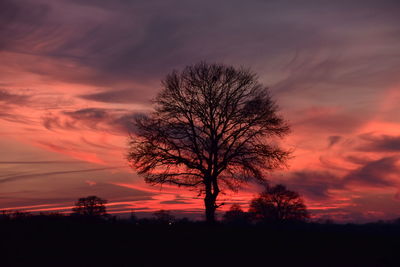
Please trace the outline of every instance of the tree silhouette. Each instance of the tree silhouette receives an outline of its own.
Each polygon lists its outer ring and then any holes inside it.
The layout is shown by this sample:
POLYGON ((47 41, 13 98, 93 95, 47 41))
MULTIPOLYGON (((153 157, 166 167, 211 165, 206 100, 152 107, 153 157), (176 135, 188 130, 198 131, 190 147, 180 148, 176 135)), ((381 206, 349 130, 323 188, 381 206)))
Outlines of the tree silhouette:
POLYGON ((106 210, 106 206, 107 200, 99 198, 100 197, 94 196, 89 196, 87 197, 81 198, 75 203, 75 207, 72 209, 75 214, 80 215, 91 217, 98 217, 105 216, 107 215, 106 210))
POLYGON ((223 219, 225 223, 237 225, 243 225, 248 223, 249 221, 249 214, 246 212, 242 210, 241 206, 237 204, 233 204, 228 211, 224 214, 223 219))
POLYGON ((268 186, 265 191, 260 194, 259 197, 255 198, 251 201, 249 211, 257 221, 272 222, 295 221, 301 221, 305 220, 309 218, 309 214, 305 205, 301 197, 297 192, 288 190, 284 185, 279 184, 273 187, 268 186))
POLYGON ((164 224, 170 224, 174 222, 175 220, 175 218, 169 211, 165 210, 160 210, 153 213, 153 214, 157 222, 164 224))
POLYGON ((265 182, 265 173, 282 166, 288 157, 288 152, 279 147, 275 141, 276 137, 282 137, 288 133, 289 127, 277 113, 277 106, 270 96, 268 89, 258 82, 257 76, 253 72, 220 64, 208 64, 203 62, 195 65, 186 67, 182 72, 174 71, 162 82, 163 88, 155 100, 155 111, 148 115, 138 116, 135 120, 135 131, 131 136, 128 160, 133 168, 150 184, 162 184, 166 183, 188 187, 195 187, 204 197, 206 220, 214 223, 218 196, 222 189, 238 190, 242 184, 252 180, 265 182))

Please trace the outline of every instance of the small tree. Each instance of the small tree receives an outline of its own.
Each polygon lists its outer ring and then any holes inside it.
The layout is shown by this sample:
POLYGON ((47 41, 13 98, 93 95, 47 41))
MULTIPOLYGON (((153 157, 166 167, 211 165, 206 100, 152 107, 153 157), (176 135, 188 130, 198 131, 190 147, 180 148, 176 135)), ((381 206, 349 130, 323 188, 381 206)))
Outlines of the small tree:
POLYGON ((224 214, 223 219, 224 222, 230 224, 240 225, 247 224, 249 221, 249 214, 241 209, 241 206, 237 204, 233 204, 228 211, 224 214))
POLYGON ((107 200, 99 198, 100 197, 94 196, 89 196, 87 197, 81 198, 75 203, 75 207, 72 209, 75 214, 80 215, 91 217, 98 217, 105 216, 107 215, 106 210, 106 206, 107 200))
POLYGON ((257 221, 272 222, 295 221, 303 221, 309 218, 309 214, 305 205, 302 199, 298 193, 294 191, 287 190, 284 185, 279 184, 273 187, 268 186, 265 191, 260 194, 259 197, 255 198, 251 201, 249 211, 257 221))
POLYGON ((174 222, 175 220, 175 218, 169 211, 165 210, 160 210, 153 213, 153 214, 157 222, 165 224, 170 224, 174 222))
POLYGON ((238 69, 220 64, 202 63, 187 67, 181 72, 174 71, 162 82, 163 88, 155 100, 155 111, 149 115, 138 116, 135 122, 135 131, 131 137, 128 160, 139 175, 143 175, 146 182, 153 184, 170 184, 187 187, 196 187, 204 197, 206 220, 214 223, 218 196, 223 188, 238 190, 242 184, 251 180, 265 182, 265 173, 283 165, 289 154, 275 143, 273 137, 282 137, 288 133, 289 127, 277 112, 277 106, 270 96, 268 89, 259 82, 255 74, 245 69, 238 69))
POLYGON ((138 219, 134 211, 132 209, 131 211, 129 221, 135 223, 139 220, 138 219))

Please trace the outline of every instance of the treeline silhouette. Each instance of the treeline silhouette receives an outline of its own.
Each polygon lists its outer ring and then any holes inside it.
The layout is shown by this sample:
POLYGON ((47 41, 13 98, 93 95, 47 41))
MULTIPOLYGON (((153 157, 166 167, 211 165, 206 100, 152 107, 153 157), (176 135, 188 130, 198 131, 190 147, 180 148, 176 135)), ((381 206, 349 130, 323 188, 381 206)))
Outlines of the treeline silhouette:
MULTIPOLYGON (((297 192, 289 190, 282 184, 272 186, 266 186, 264 191, 257 197, 251 200, 248 212, 243 211, 239 205, 235 204, 224 214, 221 222, 227 224, 287 223, 304 222, 311 217, 301 197, 297 192)), ((69 215, 72 218, 90 220, 116 220, 117 218, 107 213, 106 205, 109 201, 96 196, 89 196, 87 197, 79 198, 69 215)), ((154 213, 151 219, 146 218, 141 220, 143 222, 152 222, 165 223, 171 225, 177 221, 175 217, 168 210, 159 210, 154 213)), ((34 216, 27 212, 9 210, 11 211, 2 211, 0 215, 1 220, 23 219, 34 216)), ((41 212, 38 217, 59 218, 67 215, 55 212, 41 212)), ((131 215, 131 221, 139 222, 133 212, 131 215)), ((186 218, 180 220, 187 221, 189 220, 186 218)), ((213 225, 215 222, 211 222, 213 225)))

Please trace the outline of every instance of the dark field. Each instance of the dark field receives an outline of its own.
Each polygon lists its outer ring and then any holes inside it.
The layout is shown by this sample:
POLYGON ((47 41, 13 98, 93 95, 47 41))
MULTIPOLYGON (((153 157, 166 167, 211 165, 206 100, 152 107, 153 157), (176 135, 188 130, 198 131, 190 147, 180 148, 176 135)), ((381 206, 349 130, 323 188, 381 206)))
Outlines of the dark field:
POLYGON ((339 266, 399 266, 400 224, 337 225, 333 224, 303 224, 281 225, 237 226, 219 224, 211 227, 201 223, 182 222, 171 225, 157 223, 152 221, 138 223, 127 221, 98 221, 67 218, 48 218, 37 216, 34 217, 0 221, 1 249, 1 259, 0 266, 178 266, 339 266))

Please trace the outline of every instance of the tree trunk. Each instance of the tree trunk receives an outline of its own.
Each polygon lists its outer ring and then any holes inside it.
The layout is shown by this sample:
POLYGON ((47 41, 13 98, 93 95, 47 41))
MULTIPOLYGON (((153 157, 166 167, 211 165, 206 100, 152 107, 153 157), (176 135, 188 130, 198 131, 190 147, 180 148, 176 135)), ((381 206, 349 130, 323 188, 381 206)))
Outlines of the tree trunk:
POLYGON ((219 193, 219 191, 218 187, 214 186, 214 189, 211 182, 208 184, 206 184, 206 192, 204 201, 205 205, 205 208, 206 222, 210 224, 214 224, 216 220, 215 217, 215 212, 217 207, 216 202, 217 197, 219 193))
POLYGON ((205 204, 205 208, 206 222, 210 224, 216 223, 215 222, 215 213, 216 207, 215 200, 213 200, 213 195, 207 196, 207 193, 206 196, 204 200, 205 204))

